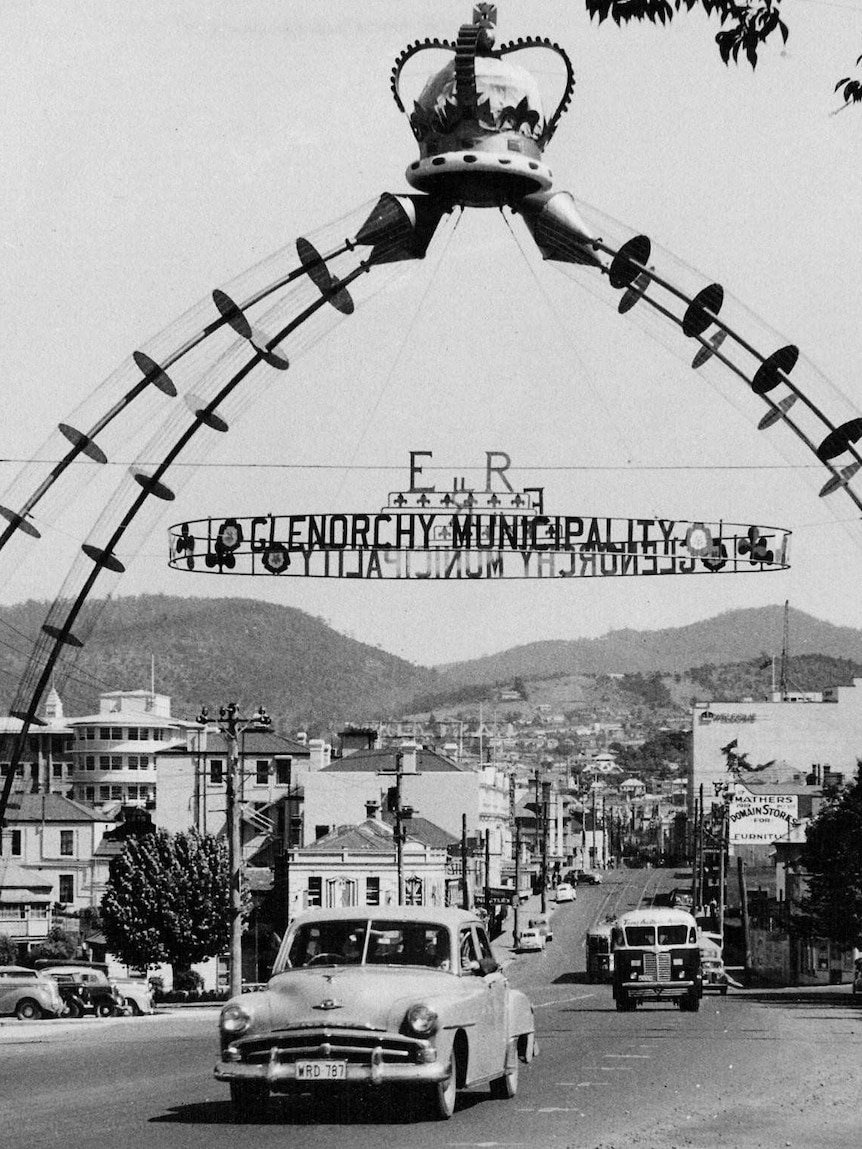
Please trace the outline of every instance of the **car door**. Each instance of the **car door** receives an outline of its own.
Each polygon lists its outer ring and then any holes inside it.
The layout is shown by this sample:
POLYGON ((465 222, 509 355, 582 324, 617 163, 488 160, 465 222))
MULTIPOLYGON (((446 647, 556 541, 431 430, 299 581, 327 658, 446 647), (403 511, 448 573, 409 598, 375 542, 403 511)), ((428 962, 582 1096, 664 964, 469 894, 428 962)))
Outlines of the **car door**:
POLYGON ((4 1015, 14 1012, 18 989, 16 980, 8 975, 0 974, 0 1014, 4 1015))
POLYGON ((473 977, 475 989, 475 1021, 470 1039, 471 1054, 469 1071, 471 1079, 492 1077, 501 1074, 504 1065, 506 1037, 506 1000, 508 989, 507 981, 499 969, 486 973, 481 972, 480 960, 495 959, 483 927, 473 925, 462 928, 460 946, 462 977, 473 977))

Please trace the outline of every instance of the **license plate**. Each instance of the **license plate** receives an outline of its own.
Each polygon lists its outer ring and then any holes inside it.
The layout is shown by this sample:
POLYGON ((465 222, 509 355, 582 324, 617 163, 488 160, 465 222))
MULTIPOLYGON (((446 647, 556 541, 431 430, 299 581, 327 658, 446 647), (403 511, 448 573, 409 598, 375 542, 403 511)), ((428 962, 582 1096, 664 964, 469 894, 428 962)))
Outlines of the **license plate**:
POLYGON ((346 1061, 316 1060, 302 1060, 296 1062, 296 1080, 311 1081, 334 1081, 346 1079, 346 1061))

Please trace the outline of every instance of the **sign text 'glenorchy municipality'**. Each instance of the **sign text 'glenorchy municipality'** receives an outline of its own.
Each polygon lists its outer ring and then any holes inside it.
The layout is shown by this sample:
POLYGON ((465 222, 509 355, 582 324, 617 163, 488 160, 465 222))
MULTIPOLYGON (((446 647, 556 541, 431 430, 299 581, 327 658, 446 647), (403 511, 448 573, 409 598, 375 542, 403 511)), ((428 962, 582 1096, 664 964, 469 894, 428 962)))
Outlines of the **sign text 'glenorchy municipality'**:
POLYGON ((504 451, 487 451, 483 487, 467 488, 464 478, 454 478, 450 490, 425 483, 421 461, 430 459, 431 451, 410 451, 408 489, 390 494, 386 506, 376 513, 301 513, 190 520, 170 527, 170 566, 194 572, 320 578, 452 580, 478 579, 583 578, 753 572, 788 568, 789 531, 776 527, 656 518, 622 518, 548 512, 543 487, 514 488, 507 474, 512 462, 504 451))

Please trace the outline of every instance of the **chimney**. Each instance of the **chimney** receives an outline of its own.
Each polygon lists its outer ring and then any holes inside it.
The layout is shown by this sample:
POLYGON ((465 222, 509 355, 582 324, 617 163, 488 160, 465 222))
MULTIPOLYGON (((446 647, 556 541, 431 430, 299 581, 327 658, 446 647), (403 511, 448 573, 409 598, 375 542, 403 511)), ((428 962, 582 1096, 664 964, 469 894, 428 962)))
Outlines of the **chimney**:
POLYGON ((409 773, 413 774, 417 773, 418 768, 417 763, 417 753, 419 748, 414 741, 405 741, 401 743, 400 750, 402 757, 402 773, 409 773))
POLYGON ((329 764, 330 760, 331 746, 322 739, 317 738, 309 740, 308 745, 310 753, 309 758, 309 771, 316 771, 321 769, 329 764))
POLYGON ((380 805, 376 800, 367 800, 365 804, 366 815, 366 819, 371 820, 377 820, 379 815, 380 805))

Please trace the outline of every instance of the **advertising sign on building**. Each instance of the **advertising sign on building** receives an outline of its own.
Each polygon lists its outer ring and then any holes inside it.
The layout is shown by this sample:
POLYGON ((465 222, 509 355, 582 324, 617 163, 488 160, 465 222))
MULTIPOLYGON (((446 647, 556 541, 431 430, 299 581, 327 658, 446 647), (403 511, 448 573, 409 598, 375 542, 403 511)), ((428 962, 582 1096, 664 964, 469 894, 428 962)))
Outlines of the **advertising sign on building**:
POLYGON ((745 844, 749 845, 768 844, 787 836, 792 827, 798 822, 798 799, 796 795, 755 794, 738 784, 733 789, 729 812, 729 839, 731 844, 745 844))

